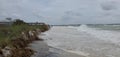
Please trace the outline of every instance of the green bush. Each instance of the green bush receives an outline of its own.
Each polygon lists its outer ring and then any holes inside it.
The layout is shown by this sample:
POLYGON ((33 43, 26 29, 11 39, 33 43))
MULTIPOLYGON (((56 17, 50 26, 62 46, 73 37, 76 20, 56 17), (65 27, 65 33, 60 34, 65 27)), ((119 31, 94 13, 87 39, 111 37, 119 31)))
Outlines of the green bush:
POLYGON ((18 19, 16 19, 13 23, 12 25, 22 25, 27 23, 22 20, 18 19))

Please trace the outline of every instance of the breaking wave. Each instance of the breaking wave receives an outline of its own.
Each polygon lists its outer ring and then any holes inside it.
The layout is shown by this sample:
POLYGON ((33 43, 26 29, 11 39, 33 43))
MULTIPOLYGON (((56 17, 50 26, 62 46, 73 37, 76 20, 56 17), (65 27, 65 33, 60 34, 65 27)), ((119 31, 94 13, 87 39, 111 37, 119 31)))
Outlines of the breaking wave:
POLYGON ((107 30, 99 30, 95 28, 91 28, 86 25, 82 25, 77 28, 78 31, 82 31, 90 34, 99 39, 112 42, 113 43, 115 43, 120 44, 120 32, 107 30))

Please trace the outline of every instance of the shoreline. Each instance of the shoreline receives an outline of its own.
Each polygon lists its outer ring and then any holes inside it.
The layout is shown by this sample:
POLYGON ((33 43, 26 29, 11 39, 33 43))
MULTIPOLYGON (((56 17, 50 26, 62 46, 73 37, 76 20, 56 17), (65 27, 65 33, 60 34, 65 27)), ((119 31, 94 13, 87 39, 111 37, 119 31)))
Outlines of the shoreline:
POLYGON ((86 57, 80 54, 78 54, 71 52, 61 49, 52 47, 48 45, 48 44, 44 39, 42 36, 47 36, 45 34, 41 34, 40 33, 39 38, 42 37, 43 41, 38 41, 40 40, 36 41, 35 41, 29 45, 30 48, 36 52, 30 57, 86 57))
POLYGON ((52 47, 48 47, 50 48, 50 54, 46 57, 85 57, 87 56, 82 56, 82 55, 70 52, 57 48, 52 47))
POLYGON ((49 48, 47 44, 43 41, 35 41, 28 46, 33 50, 34 50, 35 53, 30 57, 46 57, 49 53, 49 48))
MULTIPOLYGON (((48 46, 46 42, 42 41, 35 41, 28 46, 33 50, 34 50, 35 53, 30 57, 84 57, 86 56, 82 56, 82 55, 71 52, 67 52, 67 51, 61 49, 48 46)), ((44 34, 44 36, 45 36, 45 35, 44 34)))

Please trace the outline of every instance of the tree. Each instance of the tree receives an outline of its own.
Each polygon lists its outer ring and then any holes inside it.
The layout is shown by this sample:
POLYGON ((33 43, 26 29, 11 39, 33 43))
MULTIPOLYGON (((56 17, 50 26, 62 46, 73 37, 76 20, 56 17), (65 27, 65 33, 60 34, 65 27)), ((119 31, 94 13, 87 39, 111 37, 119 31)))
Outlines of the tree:
POLYGON ((9 21, 9 25, 13 24, 12 23, 12 18, 7 18, 5 19, 9 21))
POLYGON ((22 20, 18 19, 16 19, 13 23, 13 25, 22 25, 27 23, 22 20))
POLYGON ((6 20, 11 21, 13 19, 11 18, 6 18, 6 20))

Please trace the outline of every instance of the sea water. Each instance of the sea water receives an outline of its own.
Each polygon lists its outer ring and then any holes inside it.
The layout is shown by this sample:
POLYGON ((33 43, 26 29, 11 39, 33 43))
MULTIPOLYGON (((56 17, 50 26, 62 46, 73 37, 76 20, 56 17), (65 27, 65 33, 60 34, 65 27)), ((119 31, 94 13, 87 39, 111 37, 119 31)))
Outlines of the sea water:
MULTIPOLYGON (((52 29, 45 33, 46 35, 43 37, 48 44, 50 46, 56 49, 58 49, 56 52, 56 50, 51 52, 55 53, 53 52, 55 52, 59 53, 59 50, 62 50, 68 52, 77 54, 87 57, 120 57, 120 36, 119 25, 83 25, 75 27, 73 26, 65 26, 67 27, 63 26, 65 27, 61 26, 55 26, 51 28, 52 29)), ((61 55, 63 53, 61 52, 60 52, 61 55)))
POLYGON ((83 31, 92 35, 96 37, 97 38, 101 39, 102 40, 109 41, 113 43, 119 44, 120 46, 120 25, 82 25, 78 27, 77 30, 79 31, 83 31))

